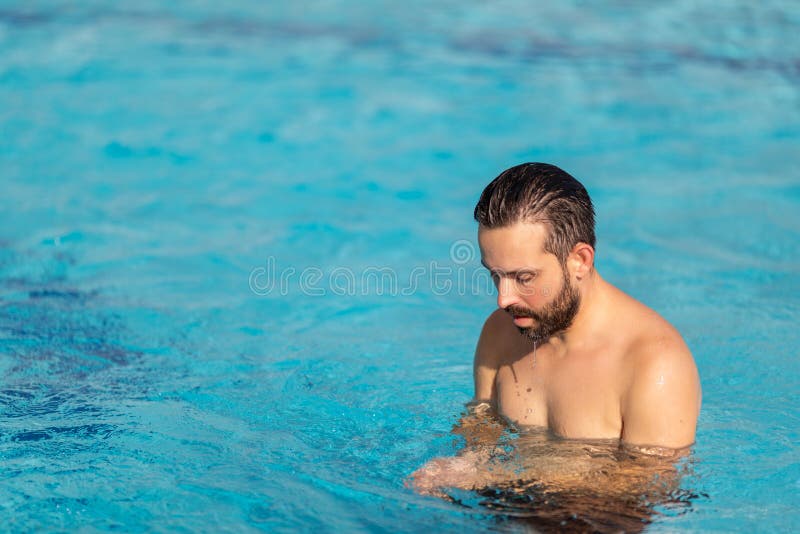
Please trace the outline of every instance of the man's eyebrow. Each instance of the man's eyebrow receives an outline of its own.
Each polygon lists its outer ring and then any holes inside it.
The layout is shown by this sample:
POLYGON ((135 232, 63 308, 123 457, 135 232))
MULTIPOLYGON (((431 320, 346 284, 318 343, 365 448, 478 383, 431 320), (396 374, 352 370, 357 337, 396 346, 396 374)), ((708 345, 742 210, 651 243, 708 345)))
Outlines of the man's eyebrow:
POLYGON ((505 273, 504 271, 497 269, 493 269, 488 266, 484 261, 485 260, 481 259, 481 263, 483 267, 487 269, 490 273, 503 272, 506 274, 514 274, 512 273, 505 273))
POLYGON ((501 269, 491 269, 481 258, 481 263, 483 267, 490 271, 490 273, 501 273, 508 276, 515 276, 520 273, 525 273, 538 274, 540 271, 540 269, 525 268, 509 271, 504 271, 501 269))

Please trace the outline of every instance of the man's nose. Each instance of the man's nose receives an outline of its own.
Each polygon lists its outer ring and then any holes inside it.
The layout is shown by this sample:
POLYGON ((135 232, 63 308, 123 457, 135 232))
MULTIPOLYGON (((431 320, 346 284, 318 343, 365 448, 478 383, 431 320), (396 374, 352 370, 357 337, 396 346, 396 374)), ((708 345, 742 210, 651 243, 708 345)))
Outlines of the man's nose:
POLYGON ((505 277, 501 277, 497 285, 498 295, 497 301, 498 307, 504 309, 511 305, 519 303, 519 301, 514 281, 505 277))

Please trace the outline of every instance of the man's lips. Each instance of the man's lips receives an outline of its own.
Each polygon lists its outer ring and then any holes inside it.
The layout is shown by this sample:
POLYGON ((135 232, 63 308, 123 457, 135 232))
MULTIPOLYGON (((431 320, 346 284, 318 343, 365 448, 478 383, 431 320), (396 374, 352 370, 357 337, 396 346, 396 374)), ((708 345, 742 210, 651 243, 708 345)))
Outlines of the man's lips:
POLYGON ((504 310, 511 316, 514 323, 518 326, 523 327, 532 325, 535 320, 530 311, 523 309, 519 308, 509 307, 504 310))

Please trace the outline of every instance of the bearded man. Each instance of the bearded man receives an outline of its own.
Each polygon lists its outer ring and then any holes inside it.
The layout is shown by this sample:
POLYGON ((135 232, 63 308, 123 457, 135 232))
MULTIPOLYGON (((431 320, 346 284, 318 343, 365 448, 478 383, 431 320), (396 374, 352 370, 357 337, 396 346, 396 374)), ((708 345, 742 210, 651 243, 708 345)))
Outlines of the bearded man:
MULTIPOLYGON (((475 395, 462 427, 476 427, 474 415, 489 411, 520 428, 541 428, 560 438, 618 440, 620 445, 679 452, 694 443, 702 392, 694 359, 679 333, 660 315, 603 279, 594 265, 595 250, 594 207, 583 184, 558 167, 541 163, 527 163, 505 170, 485 188, 475 208, 482 262, 489 271, 497 289, 497 309, 487 318, 479 339, 474 360, 475 395)), ((453 459, 435 459, 413 475, 413 485, 420 491, 435 492, 438 487, 453 486, 474 489, 487 481, 479 466, 482 457, 474 448, 453 459)), ((487 437, 466 433, 468 447, 487 437)))

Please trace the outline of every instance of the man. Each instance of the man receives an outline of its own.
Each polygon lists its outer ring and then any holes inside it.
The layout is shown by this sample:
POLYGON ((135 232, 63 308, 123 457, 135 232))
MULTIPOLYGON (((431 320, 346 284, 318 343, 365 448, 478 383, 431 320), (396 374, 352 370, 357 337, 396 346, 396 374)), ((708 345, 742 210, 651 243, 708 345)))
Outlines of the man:
MULTIPOLYGON (((586 190, 576 179, 557 167, 541 163, 527 163, 506 170, 485 188, 475 209, 482 263, 490 272, 498 292, 498 309, 487 318, 477 345, 474 364, 475 397, 470 404, 479 411, 491 410, 519 426, 543 427, 561 438, 618 439, 624 445, 675 450, 693 444, 701 400, 699 379, 693 357, 678 332, 657 313, 604 280, 594 267, 595 243, 593 205, 586 190)), ((476 454, 453 459, 437 459, 414 474, 414 486, 426 492, 441 486, 476 487, 476 454)))

